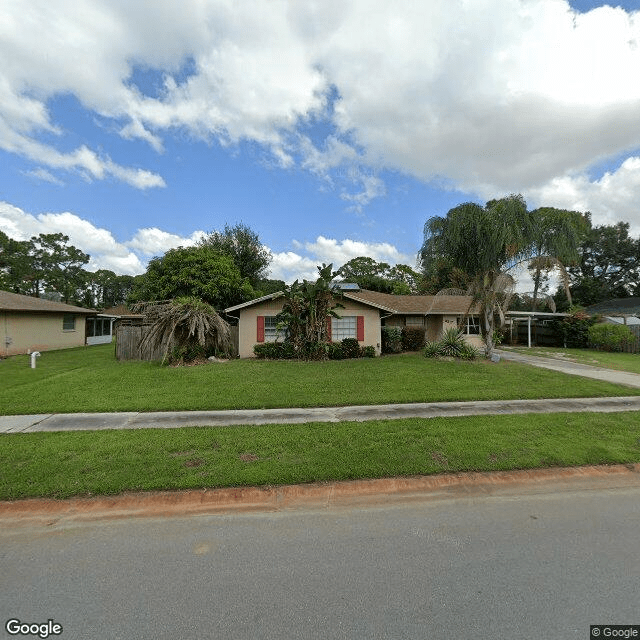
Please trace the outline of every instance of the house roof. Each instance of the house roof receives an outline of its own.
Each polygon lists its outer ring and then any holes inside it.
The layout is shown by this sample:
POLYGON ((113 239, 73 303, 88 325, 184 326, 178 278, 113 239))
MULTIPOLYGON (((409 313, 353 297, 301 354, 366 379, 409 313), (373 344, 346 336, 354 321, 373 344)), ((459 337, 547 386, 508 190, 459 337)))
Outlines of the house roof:
POLYGON ((439 314, 464 314, 470 311, 471 297, 455 295, 439 295, 434 296, 420 295, 401 295, 382 293, 363 289, 357 292, 348 291, 343 293, 345 298, 373 306, 385 311, 396 314, 424 315, 439 314))
MULTIPOLYGON (((359 302, 393 314, 425 315, 434 314, 464 314, 468 312, 471 304, 471 298, 467 296, 423 296, 399 295, 376 292, 362 289, 358 291, 342 291, 344 298, 359 302)), ((261 303, 281 296, 283 292, 277 292, 225 309, 226 313, 234 311, 261 303)))
POLYGON ((626 316, 627 315, 640 315, 640 297, 629 297, 627 298, 617 298, 603 302, 587 307, 587 312, 591 314, 626 316))
POLYGON ((101 313, 101 315, 107 315, 112 316, 132 318, 143 317, 143 314, 136 314, 131 311, 125 304, 121 304, 105 309, 101 313))
POLYGON ((262 302, 276 298, 281 296, 284 292, 275 292, 270 294, 269 294, 235 306, 224 309, 224 312, 227 313, 258 304, 262 302))
POLYGON ((0 311, 12 311, 72 313, 91 315, 96 315, 96 310, 84 308, 67 304, 4 291, 0 291, 0 311))

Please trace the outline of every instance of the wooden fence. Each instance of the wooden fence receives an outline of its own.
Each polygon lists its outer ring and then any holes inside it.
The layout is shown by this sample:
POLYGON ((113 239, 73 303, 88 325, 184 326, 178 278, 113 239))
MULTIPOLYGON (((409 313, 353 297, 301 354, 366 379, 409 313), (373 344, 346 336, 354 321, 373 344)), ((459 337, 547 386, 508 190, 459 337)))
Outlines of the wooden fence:
MULTIPOLYGON (((149 325, 126 325, 124 324, 117 327, 116 332, 116 360, 131 360, 160 361, 164 355, 164 350, 160 348, 153 349, 148 346, 143 349, 141 346, 141 342, 149 329, 149 325)), ((232 358, 238 357, 239 352, 239 335, 238 326, 229 326, 230 330, 232 343, 232 358)))

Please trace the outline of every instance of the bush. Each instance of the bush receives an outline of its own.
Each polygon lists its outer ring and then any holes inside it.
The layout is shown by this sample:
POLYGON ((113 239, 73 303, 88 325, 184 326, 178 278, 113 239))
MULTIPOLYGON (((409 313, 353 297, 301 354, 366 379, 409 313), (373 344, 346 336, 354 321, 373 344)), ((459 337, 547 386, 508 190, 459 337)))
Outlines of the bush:
POLYGON ((596 322, 596 318, 591 317, 584 309, 578 308, 574 308, 569 312, 572 314, 559 321, 554 321, 552 325, 555 330, 558 334, 565 348, 586 348, 589 343, 589 330, 596 322))
POLYGON ((437 342, 427 341, 423 350, 423 355, 428 358, 439 357, 455 357, 466 360, 472 360, 478 357, 480 353, 478 349, 465 341, 463 333, 456 328, 452 327, 446 330, 441 340, 437 342))
POLYGON ((329 344, 328 354, 329 360, 341 360, 345 357, 343 352, 341 343, 333 342, 329 344))
POLYGON ((423 353, 425 357, 432 358, 440 356, 440 343, 433 341, 427 341, 424 348, 423 353))
POLYGON ((418 351, 424 347, 425 341, 425 328, 421 326, 407 326, 401 329, 402 347, 403 351, 418 351))
POLYGON ((343 357, 347 359, 355 358, 359 358, 361 354, 361 350, 357 339, 353 338, 346 338, 341 341, 341 346, 343 357))
POLYGON ((440 342, 440 355, 454 357, 459 357, 461 353, 464 349, 466 344, 463 333, 456 327, 451 327, 446 329, 440 342))
POLYGON ((371 345, 367 345, 367 346, 362 347, 361 352, 362 357, 369 358, 374 358, 376 355, 375 347, 371 345))
POLYGON ((466 342, 465 342, 460 352, 459 357, 464 360, 473 360, 480 356, 480 351, 474 346, 466 342))
POLYGON ((268 342, 255 344, 253 348, 254 353, 258 359, 290 359, 294 358, 293 346, 290 342, 268 342))
POLYGON ((591 326, 588 331, 589 340, 589 344, 592 348, 603 351, 612 351, 619 352, 623 351, 626 346, 633 344, 635 337, 628 326, 616 324, 606 324, 602 323, 591 326))
POLYGON ((400 327, 390 326, 383 326, 381 331, 382 335, 382 353, 400 353, 402 350, 402 331, 400 327))

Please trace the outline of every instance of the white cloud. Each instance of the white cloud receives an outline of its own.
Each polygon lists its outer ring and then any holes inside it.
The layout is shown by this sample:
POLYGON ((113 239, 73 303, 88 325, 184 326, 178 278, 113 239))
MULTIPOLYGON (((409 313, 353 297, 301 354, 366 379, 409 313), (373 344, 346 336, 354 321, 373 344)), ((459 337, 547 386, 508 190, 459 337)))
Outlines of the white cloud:
POLYGON ((356 257, 367 256, 379 262, 385 262, 391 265, 400 263, 412 265, 415 261, 415 257, 405 255, 398 251, 396 247, 388 243, 370 243, 348 239, 340 240, 318 236, 315 241, 302 243, 296 240, 291 241, 295 251, 273 253, 270 278, 275 279, 281 279, 288 283, 296 279, 315 280, 318 276, 317 267, 323 264, 333 264, 334 271, 339 269, 343 264, 356 257))
POLYGON ((136 275, 145 271, 145 267, 140 258, 123 244, 116 241, 108 230, 100 228, 70 212, 54 213, 45 213, 35 216, 5 202, 0 202, 0 229, 10 237, 17 240, 26 240, 39 234, 62 233, 69 237, 69 243, 91 256, 87 269, 93 271, 100 269, 109 269, 119 274, 136 275))
POLYGON ((207 235, 204 231, 196 231, 188 237, 184 237, 164 231, 154 227, 155 228, 146 228, 138 230, 132 239, 125 243, 129 247, 148 257, 161 255, 170 249, 180 246, 186 247, 195 245, 200 240, 207 235))
POLYGON ((379 0, 330 1, 319 3, 273 0, 230 3, 225 0, 144 3, 98 0, 5 1, 0 27, 0 148, 49 168, 79 172, 89 180, 117 179, 140 189, 166 186, 162 177, 149 169, 129 167, 85 144, 66 152, 66 133, 48 112, 51 97, 70 94, 101 118, 112 120, 121 137, 146 141, 155 151, 163 150, 163 138, 182 128, 193 136, 226 144, 250 139, 268 148, 280 166, 291 167, 296 162, 337 187, 357 211, 385 193, 380 170, 400 171, 423 180, 444 180, 456 188, 493 197, 506 193, 539 190, 568 179, 580 193, 606 192, 603 185, 577 179, 594 163, 640 149, 640 13, 604 6, 580 15, 564 0, 434 0, 400 5, 379 0), (134 72, 147 69, 164 77, 164 85, 146 93, 133 83, 134 72), (324 126, 309 135, 306 125, 318 122, 324 126))
POLYGON ((630 223, 630 232, 634 237, 640 235, 640 211, 637 206, 640 201, 640 157, 633 156, 625 160, 616 171, 605 173, 601 178, 593 181, 583 174, 565 176, 554 179, 542 187, 531 191, 531 196, 544 205, 592 213, 592 223, 598 225, 610 225, 622 220, 630 223))
POLYGON ((61 186, 65 184, 50 172, 43 168, 39 168, 34 170, 29 171, 25 171, 24 174, 33 178, 43 181, 61 186))

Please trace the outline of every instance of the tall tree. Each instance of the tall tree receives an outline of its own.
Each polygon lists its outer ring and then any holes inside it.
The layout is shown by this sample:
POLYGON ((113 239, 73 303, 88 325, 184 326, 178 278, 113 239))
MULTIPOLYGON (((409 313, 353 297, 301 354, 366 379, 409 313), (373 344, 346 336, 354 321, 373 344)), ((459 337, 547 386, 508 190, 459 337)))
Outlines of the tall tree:
POLYGON ((529 263, 528 267, 533 279, 534 287, 532 298, 532 311, 536 309, 540 288, 549 272, 557 269, 567 298, 571 305, 570 282, 567 267, 577 264, 579 257, 579 245, 586 236, 590 227, 589 215, 574 211, 563 210, 550 207, 542 207, 531 212, 535 215, 537 231, 533 246, 534 256, 529 263))
POLYGON ((504 313, 511 293, 513 280, 507 272, 518 264, 532 256, 536 230, 535 218, 528 209, 521 195, 512 195, 502 199, 489 201, 484 207, 474 203, 465 203, 451 209, 445 217, 436 216, 425 222, 424 241, 419 254, 425 273, 431 273, 434 263, 440 260, 449 260, 451 264, 468 274, 470 281, 469 291, 473 302, 480 306, 481 326, 487 358, 492 354, 494 347, 495 315, 504 313))
POLYGON ((233 226, 226 224, 223 231, 213 231, 200 242, 200 246, 208 247, 230 257, 236 266, 242 278, 246 278, 253 288, 258 288, 259 281, 265 279, 268 274, 268 268, 272 258, 270 251, 261 243, 257 233, 242 222, 233 226))
POLYGON ((629 237, 629 223, 620 222, 614 225, 605 225, 593 227, 588 233, 579 250, 580 255, 579 264, 569 270, 575 302, 587 306, 611 299, 640 295, 640 240, 629 237))
POLYGON ((158 301, 182 297, 196 297, 219 310, 254 298, 254 291, 247 279, 242 277, 238 269, 230 257, 207 245, 192 247, 179 247, 168 251, 161 257, 155 257, 149 263, 146 273, 141 277, 135 279, 134 288, 129 298, 129 302, 158 301))

